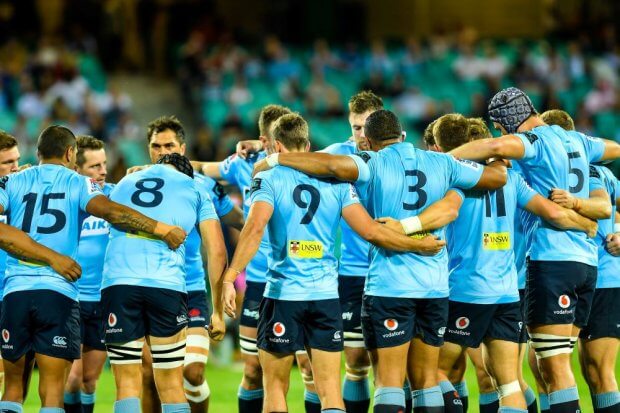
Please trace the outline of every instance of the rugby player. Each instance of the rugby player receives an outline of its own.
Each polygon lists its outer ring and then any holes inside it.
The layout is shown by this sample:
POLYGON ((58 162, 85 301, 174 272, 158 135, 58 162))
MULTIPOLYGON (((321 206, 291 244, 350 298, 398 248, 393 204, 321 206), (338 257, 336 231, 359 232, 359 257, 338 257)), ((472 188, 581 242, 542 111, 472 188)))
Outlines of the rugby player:
MULTIPOLYGON (((80 327, 77 286, 43 263, 10 256, 7 261, 2 315, 0 324, 3 334, 2 350, 6 375, 5 392, 0 410, 21 413, 24 396, 24 384, 30 376, 32 367, 29 354, 33 354, 39 367, 39 392, 43 411, 57 411, 62 409, 65 382, 72 361, 80 357, 80 327)), ((76 256, 80 225, 79 215, 84 212, 105 219, 113 225, 154 235, 161 238, 172 248, 176 248, 183 243, 186 235, 182 229, 155 221, 131 209, 108 200, 94 181, 73 171, 76 159, 76 138, 70 130, 62 126, 52 125, 41 132, 37 144, 40 165, 3 178, 0 194, 0 213, 9 212, 11 225, 22 229, 44 245, 48 245, 69 256, 76 256)))
MULTIPOLYGON (((389 253, 375 247, 371 251, 371 262, 362 305, 362 322, 365 344, 370 351, 376 385, 374 411, 378 413, 400 412, 406 405, 402 385, 407 374, 414 390, 412 394, 414 406, 421 412, 443 411, 443 400, 437 381, 438 355, 446 325, 448 288, 447 271, 447 255, 443 250, 437 256, 425 257, 412 253, 389 253)), ((374 217, 392 216, 402 219, 413 216, 406 226, 417 232, 424 229, 418 216, 428 205, 443 198, 450 187, 496 189, 506 182, 505 167, 497 162, 487 168, 465 161, 457 161, 452 156, 417 150, 410 144, 402 142, 403 132, 397 117, 391 111, 379 110, 368 116, 363 130, 370 148, 379 152, 367 152, 346 156, 317 153, 303 154, 291 153, 275 154, 257 164, 254 171, 259 172, 279 164, 319 177, 334 177, 341 180, 356 182, 361 197, 374 217), (430 179, 426 177, 439 174, 445 179, 430 179)), ((435 234, 443 235, 441 230, 435 234)))
MULTIPOLYGON (((526 323, 548 393, 551 411, 572 413, 580 411, 579 397, 570 363, 573 339, 587 320, 595 287, 597 258, 596 245, 584 233, 573 231, 560 231, 542 223, 535 229, 528 270, 526 323)), ((540 118, 526 94, 516 88, 509 88, 496 93, 489 105, 489 115, 495 126, 505 135, 499 138, 478 140, 459 147, 452 152, 457 157, 474 160, 482 160, 497 156, 517 160, 528 182, 538 193, 547 194, 556 188, 570 191, 574 196, 586 198, 588 194, 587 178, 589 174, 589 163, 620 157, 620 145, 611 141, 591 138, 576 132, 568 132, 557 126, 548 126, 540 118)))

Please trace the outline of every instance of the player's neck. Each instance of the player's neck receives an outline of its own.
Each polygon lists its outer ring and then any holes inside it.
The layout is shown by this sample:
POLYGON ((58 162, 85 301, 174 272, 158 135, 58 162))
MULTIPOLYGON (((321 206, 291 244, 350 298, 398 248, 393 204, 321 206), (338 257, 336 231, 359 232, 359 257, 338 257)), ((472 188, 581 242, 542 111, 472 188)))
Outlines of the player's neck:
POLYGON ((376 144, 377 150, 380 150, 392 145, 397 144, 402 142, 401 139, 388 139, 390 140, 385 140, 381 141, 376 144))
POLYGON ((68 167, 67 163, 62 160, 62 159, 53 158, 51 159, 41 159, 39 163, 41 165, 43 165, 48 164, 61 166, 68 167))
POLYGON ((537 116, 532 116, 526 120, 517 130, 518 133, 528 131, 540 126, 547 125, 537 116))

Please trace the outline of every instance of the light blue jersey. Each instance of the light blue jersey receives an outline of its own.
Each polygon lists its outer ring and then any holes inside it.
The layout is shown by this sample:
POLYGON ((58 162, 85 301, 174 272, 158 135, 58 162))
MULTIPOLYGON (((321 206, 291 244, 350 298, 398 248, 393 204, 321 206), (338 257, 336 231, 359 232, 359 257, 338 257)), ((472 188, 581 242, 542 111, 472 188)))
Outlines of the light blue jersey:
MULTIPOLYGON (((128 175, 119 182, 110 195, 111 200, 130 207, 156 220, 181 227, 189 234, 199 222, 209 219, 217 219, 212 203, 205 189, 197 185, 194 180, 168 166, 162 165, 155 165, 147 169, 128 175)), ((105 259, 102 288, 117 285, 130 285, 168 289, 186 293, 185 272, 185 262, 186 246, 182 245, 176 250, 171 250, 165 242, 147 234, 124 232, 113 227, 110 231, 110 239, 105 259)))
POLYGON ((268 225, 270 236, 272 255, 264 296, 273 299, 296 301, 332 299, 338 298, 338 276, 337 261, 334 255, 334 244, 343 208, 359 203, 359 198, 352 184, 318 179, 285 167, 277 167, 257 174, 252 185, 251 203, 265 202, 273 206, 274 210, 268 225))
MULTIPOLYGON (((525 150, 525 157, 517 161, 520 165, 527 180, 538 193, 547 196, 553 188, 565 189, 576 197, 586 198, 590 195, 587 183, 590 163, 600 160, 604 152, 604 143, 599 139, 592 138, 575 131, 566 131, 557 125, 551 126, 544 125, 535 128, 528 132, 515 134, 522 140, 525 150)), ((595 243, 583 232, 558 229, 537 218, 538 224, 534 232, 530 256, 532 260, 557 261, 574 261, 593 266, 597 266, 597 253, 595 243)))
MULTIPOLYGON (((523 209, 518 209, 515 216, 514 233, 514 246, 515 264, 518 276, 518 288, 521 290, 525 289, 527 274, 527 258, 529 255, 533 233, 537 225, 536 216, 523 209)), ((520 175, 524 179, 523 173, 518 163, 513 162, 512 166, 512 170, 520 175)))
MULTIPOLYGON (((186 243, 186 262, 185 266, 187 291, 206 291, 205 272, 201 252, 201 238, 198 229, 194 228, 188 236, 186 243)), ((213 203, 217 216, 221 217, 227 214, 233 209, 234 205, 231 199, 225 192, 221 184, 209 177, 199 174, 195 174, 194 178, 196 185, 206 189, 213 203)))
MULTIPOLYGON (((483 169, 480 165, 469 161, 459 161, 450 155, 420 150, 415 148, 409 143, 398 143, 387 147, 378 152, 362 152, 350 157, 356 162, 359 172, 356 187, 371 216, 376 217, 391 217, 398 220, 419 214, 430 205, 442 199, 451 187, 469 189, 476 185, 482 175, 483 169)), ((436 256, 423 256, 413 253, 399 253, 371 246, 370 251, 371 261, 364 294, 376 296, 411 298, 436 298, 447 297, 449 292, 448 279, 448 259, 445 248, 436 256)), ((444 240, 445 228, 432 232, 444 240)))
POLYGON ((614 233, 615 215, 617 210, 616 205, 616 200, 620 195, 620 182, 608 168, 601 166, 591 166, 590 175, 590 190, 602 189, 606 191, 610 196, 612 208, 612 213, 610 218, 599 220, 597 233, 595 238, 595 242, 598 247, 598 275, 596 288, 620 288, 620 257, 611 256, 605 249, 607 235, 614 233))
MULTIPOLYGON (((9 218, 9 224, 27 233, 36 241, 62 254, 75 259, 77 255, 79 235, 82 221, 86 215, 86 207, 93 198, 103 195, 98 184, 94 180, 80 175, 61 165, 43 164, 0 178, 0 204, 9 218)), ((8 255, 5 279, 4 295, 17 291, 46 289, 56 291, 74 300, 78 300, 78 290, 76 284, 68 281, 48 266, 20 259, 8 255)))
MULTIPOLYGON (((101 296, 100 292, 101 288, 103 267, 106 249, 108 244, 109 236, 109 223, 103 219, 88 214, 82 223, 78 248, 77 261, 82 268, 82 276, 77 282, 79 293, 79 301, 99 302, 101 296)), ((115 185, 106 183, 102 189, 103 194, 108 196, 115 185)))
POLYGON ((464 191, 465 198, 460 210, 458 218, 448 226, 446 239, 449 259, 449 267, 450 301, 480 304, 499 304, 519 301, 517 273, 513 248, 515 240, 515 220, 518 215, 518 208, 523 208, 536 194, 518 173, 509 169, 506 186, 494 191, 464 191))
MULTIPOLYGON (((369 252, 370 244, 363 239, 353 231, 345 221, 341 220, 340 229, 341 227, 341 255, 339 263, 339 275, 346 276, 360 276, 365 277, 368 272, 369 264, 369 252)), ((347 155, 357 153, 356 143, 352 140, 347 140, 346 142, 333 144, 322 150, 322 152, 338 155, 347 155)))
MULTIPOLYGON (((252 181, 252 174, 255 163, 266 157, 266 152, 262 151, 257 154, 244 159, 234 154, 229 157, 225 160, 219 163, 219 172, 223 179, 236 186, 242 194, 244 203, 243 206, 244 218, 246 218, 249 211, 250 203, 250 198, 249 194, 252 181)), ((259 283, 265 283, 271 254, 268 231, 265 231, 258 251, 246 268, 246 280, 259 283)))
MULTIPOLYGON (((0 301, 2 300, 3 294, 4 281, 6 269, 6 262, 8 255, 4 250, 0 249, 0 301)), ((4 215, 0 215, 0 223, 6 224, 7 222, 7 217, 4 215)))

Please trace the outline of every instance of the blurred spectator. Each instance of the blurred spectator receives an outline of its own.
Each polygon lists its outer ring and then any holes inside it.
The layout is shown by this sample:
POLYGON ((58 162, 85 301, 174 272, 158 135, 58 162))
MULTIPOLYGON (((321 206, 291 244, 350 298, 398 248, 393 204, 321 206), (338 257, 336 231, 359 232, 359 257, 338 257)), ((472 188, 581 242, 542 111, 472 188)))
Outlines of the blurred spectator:
POLYGON ((339 92, 334 86, 326 82, 323 72, 315 71, 312 79, 306 91, 306 108, 310 114, 325 117, 342 117, 344 113, 339 92))
POLYGON ((310 60, 310 64, 313 71, 324 71, 330 69, 339 69, 343 68, 343 65, 339 58, 330 49, 329 45, 325 39, 317 39, 314 44, 314 52, 310 60))
POLYGON ((379 74, 383 76, 389 76, 395 71, 395 65, 388 55, 384 42, 380 40, 376 40, 371 43, 369 54, 367 58, 366 67, 367 71, 379 74))
POLYGON ((474 54, 474 50, 471 46, 467 45, 462 48, 461 53, 458 58, 454 61, 453 70, 458 77, 465 80, 475 80, 481 77, 485 69, 482 60, 474 54))
POLYGON ((242 106, 250 103, 253 99, 252 92, 248 89, 246 79, 241 75, 236 75, 235 78, 234 83, 230 89, 227 94, 227 101, 233 106, 242 106))
POLYGON ((616 105, 617 99, 617 92, 610 81, 602 79, 597 81, 595 89, 590 91, 585 97, 584 108, 586 112, 590 115, 603 111, 612 109, 616 105))

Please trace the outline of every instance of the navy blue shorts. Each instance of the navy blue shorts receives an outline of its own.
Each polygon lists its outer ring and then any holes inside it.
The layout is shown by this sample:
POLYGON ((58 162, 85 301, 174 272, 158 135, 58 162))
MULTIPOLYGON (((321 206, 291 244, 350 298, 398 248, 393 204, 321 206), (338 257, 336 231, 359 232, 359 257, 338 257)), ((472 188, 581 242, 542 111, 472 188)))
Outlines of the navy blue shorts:
POLYGON ((288 301, 265 298, 261 301, 260 310, 261 315, 258 325, 257 348, 273 353, 290 354, 308 348, 334 352, 343 351, 342 321, 339 300, 333 299, 310 301, 288 301))
POLYGON ((105 317, 104 323, 105 327, 105 338, 106 344, 123 344, 146 336, 163 337, 169 337, 176 334, 187 326, 188 320, 187 294, 168 289, 148 287, 123 285, 117 285, 102 289, 102 312, 105 317))
POLYGON ((103 325, 103 318, 101 310, 101 302, 81 301, 79 304, 80 308, 81 332, 81 341, 84 346, 90 347, 96 350, 105 351, 105 337, 103 325))
POLYGON ((342 315, 344 335, 344 343, 345 347, 364 347, 361 322, 361 310, 365 281, 365 277, 361 276, 339 276, 339 296, 342 315))
POLYGON ((365 295, 363 299, 361 315, 362 326, 366 348, 371 349, 394 347, 404 344, 419 336, 426 344, 438 347, 443 344, 448 315, 448 298, 421 299, 415 298, 402 298, 371 296, 365 295))
POLYGON ((450 301, 448 323, 445 335, 445 341, 471 348, 477 348, 487 338, 519 343, 520 334, 523 327, 520 304, 519 302, 500 304, 478 304, 450 301))
POLYGON ((206 293, 206 291, 188 291, 188 317, 189 319, 188 328, 202 327, 207 328, 210 320, 210 311, 206 293))
POLYGON ((81 336, 80 331, 80 312, 78 302, 60 293, 50 290, 31 290, 29 291, 17 291, 4 296, 2 303, 2 313, 0 319, 0 326, 2 338, 1 350, 3 358, 12 362, 16 361, 26 354, 32 352, 52 357, 70 360, 79 359, 81 354, 80 349, 81 336))
MULTIPOLYGON (((526 298, 526 294, 525 289, 519 289, 520 304, 521 316, 522 320, 525 320, 526 298)), ((523 322, 519 339, 519 343, 527 343, 529 339, 529 335, 526 327, 524 322, 523 322)))
POLYGON ((261 283, 246 281, 246 288, 242 306, 242 310, 240 320, 240 325, 243 326, 253 328, 257 328, 258 324, 260 303, 261 303, 266 285, 266 283, 261 283))
POLYGON ((620 338, 620 288, 602 288, 595 291, 590 317, 586 326, 580 331, 580 338, 591 340, 608 337, 615 338, 620 338))
POLYGON ((578 327, 583 327, 588 321, 597 279, 597 268, 583 263, 563 261, 542 261, 530 260, 528 264, 526 288, 526 322, 527 326, 562 324, 573 324, 578 327))

